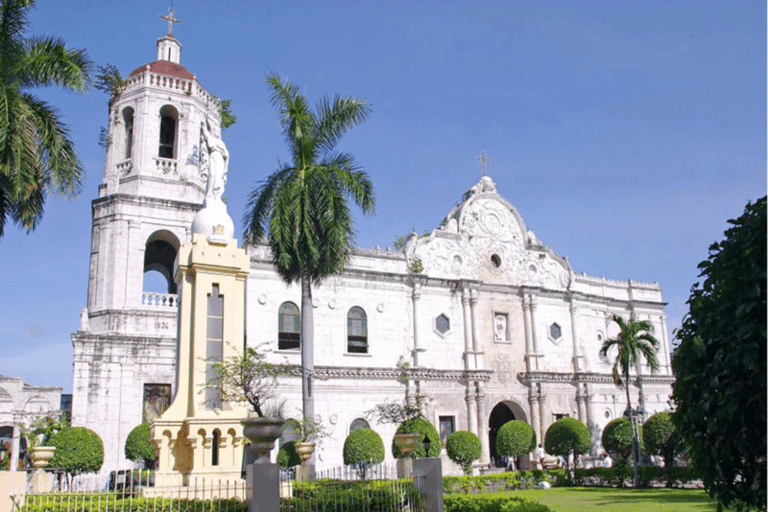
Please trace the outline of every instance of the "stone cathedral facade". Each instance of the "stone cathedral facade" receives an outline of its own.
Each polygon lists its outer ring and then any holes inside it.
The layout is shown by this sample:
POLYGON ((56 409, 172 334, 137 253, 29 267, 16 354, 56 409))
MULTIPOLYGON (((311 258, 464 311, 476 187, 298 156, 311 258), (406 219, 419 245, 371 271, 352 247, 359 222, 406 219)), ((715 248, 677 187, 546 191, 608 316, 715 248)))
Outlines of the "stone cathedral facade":
MULTIPOLYGON (((484 175, 446 216, 442 225, 424 238, 412 233, 400 251, 355 248, 343 274, 329 278, 313 291, 315 327, 315 411, 332 434, 318 450, 317 469, 342 465, 342 442, 351 429, 366 425, 378 431, 388 447, 396 426, 379 424, 366 413, 383 401, 421 398, 426 415, 445 437, 456 429, 478 433, 483 447, 482 463, 496 462, 495 434, 505 422, 515 418, 529 422, 541 440, 551 422, 568 415, 589 424, 597 451, 603 426, 626 410, 625 392, 613 386, 610 363, 597 357, 602 342, 618 332, 610 320, 613 314, 650 320, 662 347, 658 354, 661 371, 652 375, 646 365, 638 365, 631 387, 632 400, 649 414, 667 409, 672 379, 663 299, 658 284, 612 280, 580 274, 535 236, 514 206, 500 194, 491 178, 484 175)), ((191 241, 191 222, 202 206, 207 181, 200 173, 200 125, 207 121, 214 131, 220 131, 219 103, 180 62, 181 43, 170 32, 158 40, 157 60, 134 70, 110 107, 108 148, 103 181, 92 204, 93 220, 87 308, 83 310, 78 331, 72 335, 74 350, 73 423, 94 429, 105 444, 105 470, 130 467, 122 452, 130 429, 163 413, 176 391, 178 297, 174 280, 174 263, 182 245, 191 241), (143 275, 151 270, 161 273, 169 283, 164 293, 143 290, 143 275)), ((300 286, 284 284, 274 272, 267 246, 246 247, 251 262, 245 290, 245 343, 267 351, 278 361, 300 362, 300 286)), ((299 378, 280 383, 288 417, 300 417, 301 387, 299 378)))

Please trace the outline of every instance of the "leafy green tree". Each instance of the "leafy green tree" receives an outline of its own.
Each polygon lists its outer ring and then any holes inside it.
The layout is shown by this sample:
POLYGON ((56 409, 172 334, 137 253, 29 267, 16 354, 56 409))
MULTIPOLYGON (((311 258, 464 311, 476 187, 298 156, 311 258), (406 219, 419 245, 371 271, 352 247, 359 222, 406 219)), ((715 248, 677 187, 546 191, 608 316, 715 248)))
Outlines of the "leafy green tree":
MULTIPOLYGON (((612 320, 619 326, 620 332, 615 338, 605 340, 600 350, 600 356, 607 359, 609 352, 614 348, 618 349, 613 368, 613 379, 616 386, 626 390, 627 408, 631 420, 633 413, 631 402, 629 385, 631 368, 639 363, 641 356, 645 359, 653 374, 658 371, 659 365, 656 355, 661 343, 653 336, 653 326, 649 321, 632 319, 625 321, 620 315, 613 315, 612 320)), ((634 484, 636 488, 640 486, 639 473, 639 443, 634 421, 629 421, 632 431, 632 437, 634 468, 634 484)))
POLYGON ((347 198, 351 198, 366 214, 374 211, 373 187, 367 175, 358 165, 351 154, 334 151, 344 132, 367 118, 371 108, 362 100, 349 97, 322 98, 314 110, 310 108, 306 97, 300 93, 298 86, 273 74, 268 75, 267 81, 272 90, 272 102, 279 112, 279 122, 291 154, 291 163, 283 165, 251 192, 244 218, 246 243, 259 243, 266 234, 277 272, 286 283, 300 282, 302 292, 301 323, 302 404, 304 416, 314 417, 313 376, 314 372, 313 349, 314 344, 312 288, 328 276, 342 271, 352 242, 353 224, 347 198))
POLYGON ((52 193, 68 196, 76 196, 82 188, 83 170, 66 127, 53 107, 29 92, 35 88, 53 85, 77 92, 86 91, 91 65, 85 50, 69 50, 61 39, 53 37, 27 37, 29 26, 27 15, 34 6, 34 0, 3 0, 0 4, 0 238, 8 220, 31 233, 42 219, 44 205, 47 194, 52 193))
POLYGON ((496 451, 503 456, 512 457, 515 461, 516 467, 519 468, 519 458, 524 455, 533 452, 536 446, 537 441, 535 432, 532 426, 525 421, 517 420, 513 420, 504 424, 498 431, 496 441, 496 451))
MULTIPOLYGON (((602 435, 602 442, 604 449, 612 455, 616 460, 627 463, 633 454, 633 434, 630 420, 626 417, 620 417, 609 422, 604 429, 602 435)), ((641 440, 643 437, 642 430, 640 430, 637 435, 641 440)))
POLYGON ((289 441, 280 446, 277 456, 277 462, 281 468, 288 468, 302 464, 301 459, 295 449, 295 441, 289 441))
POLYGON ((481 454, 481 443, 479 438, 476 434, 466 431, 456 431, 450 434, 446 442, 446 449, 448 457, 454 462, 460 466, 466 475, 470 476, 472 473, 472 463, 480 458, 481 454))
POLYGON ((134 462, 143 462, 145 469, 154 469, 158 457, 156 448, 151 439, 151 429, 150 424, 145 422, 138 425, 132 429, 126 440, 124 449, 125 457, 134 462))
POLYGON ((673 357, 673 367, 676 379, 673 389, 673 400, 677 406, 671 417, 687 449, 686 456, 702 474, 704 484, 710 495, 726 507, 766 509, 766 196, 746 205, 745 212, 737 219, 728 221, 731 226, 725 233, 725 239, 709 246, 709 258, 699 264, 701 283, 694 284, 688 303, 690 308, 676 336, 681 342, 673 357))
POLYGON ((364 480, 368 466, 384 461, 385 451, 383 442, 378 433, 371 429, 362 428, 352 431, 345 440, 343 448, 343 458, 344 464, 356 466, 358 471, 364 480))
POLYGON ((56 448, 54 455, 49 465, 55 468, 59 468, 72 475, 83 473, 96 472, 100 470, 104 459, 104 451, 102 439, 93 431, 85 427, 69 427, 59 432, 50 440, 50 444, 56 448))
MULTIPOLYGON (((438 431, 432 423, 422 417, 416 417, 407 420, 400 424, 396 431, 397 434, 408 433, 414 433, 419 434, 419 438, 415 445, 413 453, 409 456, 412 458, 437 457, 441 454, 442 445, 438 431), (422 441, 426 435, 429 437, 430 445, 429 453, 425 453, 424 447, 422 441)), ((399 458, 404 457, 393 440, 391 448, 394 457, 399 458)))
POLYGON ((642 438, 646 452, 653 455, 659 455, 663 457, 665 465, 664 467, 665 477, 668 487, 672 486, 669 476, 669 470, 674 464, 674 458, 680 451, 681 445, 679 437, 672 422, 671 412, 663 411, 651 416, 645 423, 642 430, 643 434, 642 438))
POLYGON ((544 448, 546 452, 555 455, 562 455, 567 461, 571 453, 587 453, 591 447, 591 437, 588 427, 576 418, 565 417, 558 420, 551 424, 547 430, 545 436, 544 448))

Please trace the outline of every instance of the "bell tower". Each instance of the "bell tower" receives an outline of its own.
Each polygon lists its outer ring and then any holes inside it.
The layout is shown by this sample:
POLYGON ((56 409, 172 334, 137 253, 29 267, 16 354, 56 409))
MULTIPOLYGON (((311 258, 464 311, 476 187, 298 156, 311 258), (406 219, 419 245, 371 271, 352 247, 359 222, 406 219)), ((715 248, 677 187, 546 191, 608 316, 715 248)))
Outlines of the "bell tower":
POLYGON ((168 405, 173 389, 177 348, 178 295, 174 275, 174 263, 182 245, 191 239, 191 223, 204 202, 207 181, 201 155, 201 127, 220 135, 220 101, 205 90, 196 77, 181 64, 181 44, 172 33, 174 23, 180 22, 170 10, 160 18, 168 21, 168 33, 157 40, 157 60, 134 69, 110 100, 108 118, 108 142, 103 180, 92 203, 92 230, 87 307, 83 311, 78 332, 72 335, 74 351, 73 424, 86 426, 98 432, 105 444, 105 467, 116 467, 125 463, 123 447, 130 430, 143 421, 151 421, 168 405))

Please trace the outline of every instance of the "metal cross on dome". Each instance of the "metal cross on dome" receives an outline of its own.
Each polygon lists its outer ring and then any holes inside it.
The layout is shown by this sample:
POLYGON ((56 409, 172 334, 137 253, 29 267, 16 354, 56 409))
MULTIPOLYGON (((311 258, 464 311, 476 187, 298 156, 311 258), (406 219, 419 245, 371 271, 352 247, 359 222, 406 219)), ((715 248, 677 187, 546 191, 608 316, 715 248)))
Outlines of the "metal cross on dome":
POLYGON ((482 174, 483 176, 487 176, 486 169, 488 164, 492 162, 490 158, 487 157, 484 151, 483 152, 482 150, 480 155, 476 157, 476 160, 480 162, 481 164, 482 174))
POLYGON ((171 0, 171 5, 169 8, 167 15, 160 14, 159 18, 168 21, 168 36, 172 36, 173 23, 181 24, 182 20, 174 17, 174 12, 172 6, 173 2, 171 0))

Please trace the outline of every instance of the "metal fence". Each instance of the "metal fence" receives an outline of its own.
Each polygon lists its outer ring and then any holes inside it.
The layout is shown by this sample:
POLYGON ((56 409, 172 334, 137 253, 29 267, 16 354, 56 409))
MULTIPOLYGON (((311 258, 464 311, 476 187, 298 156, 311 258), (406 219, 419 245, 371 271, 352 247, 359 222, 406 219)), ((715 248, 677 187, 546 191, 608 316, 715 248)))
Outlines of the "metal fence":
MULTIPOLYGON (((33 477, 29 478, 26 493, 13 495, 13 512, 247 512, 245 480, 225 481, 191 478, 187 485, 165 485, 161 482, 155 482, 154 473, 127 470, 78 476, 71 479, 60 473, 47 473, 42 481, 33 477)), ((280 512, 422 512, 424 499, 412 479, 397 479, 395 467, 382 464, 353 467, 341 467, 317 472, 313 482, 295 481, 293 473, 286 471, 280 473, 280 512)))

